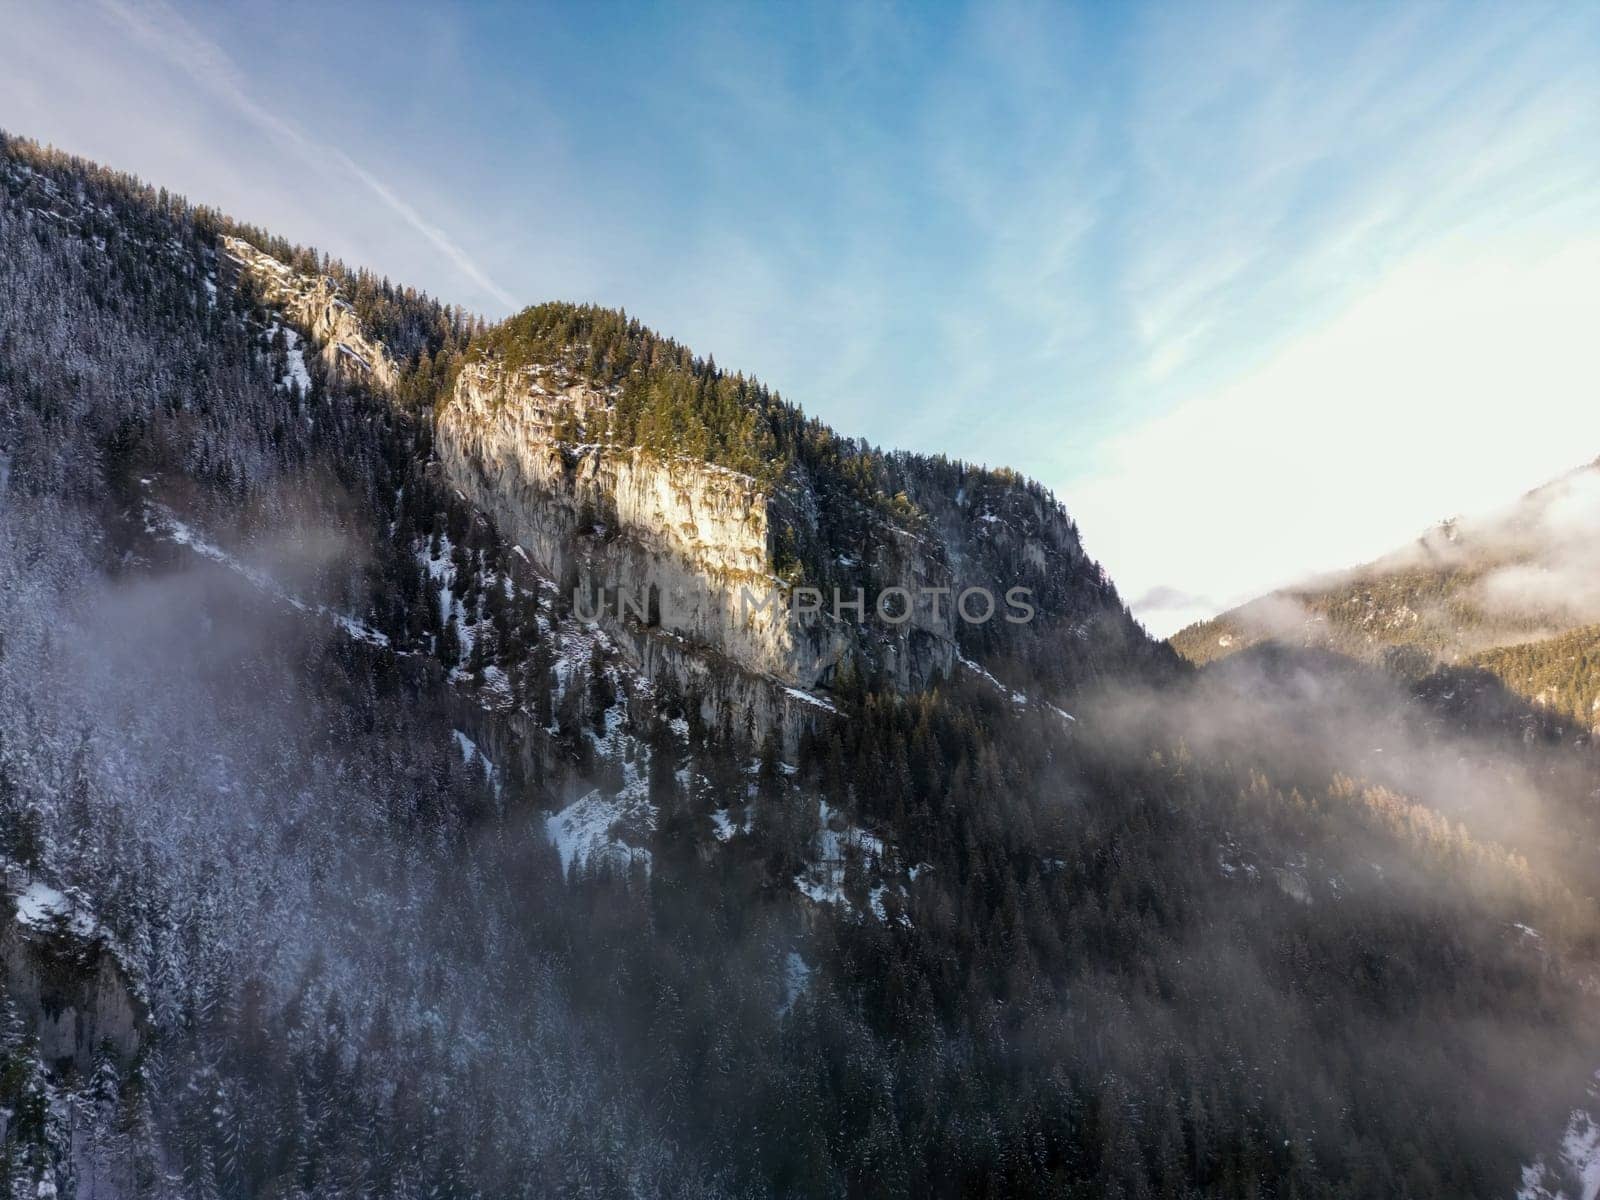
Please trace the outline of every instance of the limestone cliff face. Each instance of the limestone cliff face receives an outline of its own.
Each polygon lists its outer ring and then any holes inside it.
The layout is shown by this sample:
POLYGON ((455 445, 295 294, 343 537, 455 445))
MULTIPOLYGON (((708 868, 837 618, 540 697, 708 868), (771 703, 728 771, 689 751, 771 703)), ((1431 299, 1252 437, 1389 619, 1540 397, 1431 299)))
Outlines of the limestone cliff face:
MULTIPOLYGON (((0 927, 0 973, 5 991, 38 1039, 41 1056, 51 1066, 71 1064, 81 1072, 90 1069, 95 1052, 107 1046, 124 1062, 133 1059, 144 1039, 147 1021, 144 1006, 112 948, 91 917, 76 911, 17 912, 0 927)), ((14 903, 26 911, 28 897, 14 903)))
POLYGON ((553 368, 533 368, 509 375, 491 362, 464 367, 453 396, 438 417, 436 448, 448 481, 486 512, 554 578, 576 585, 595 600, 603 622, 626 638, 642 661, 671 654, 667 647, 646 648, 641 638, 674 639, 725 657, 738 666, 804 689, 822 684, 859 642, 849 615, 837 622, 829 612, 794 616, 784 602, 783 581, 772 575, 771 500, 750 477, 706 463, 573 440, 614 398, 605 391, 553 368))
POLYGON ((842 546, 826 534, 815 487, 793 468, 767 490, 750 477, 702 461, 604 444, 603 434, 616 394, 554 363, 509 370, 487 357, 466 365, 437 421, 436 448, 445 477, 564 586, 602 597, 600 621, 645 664, 671 664, 680 678, 689 671, 685 654, 719 657, 744 670, 805 691, 827 687, 845 662, 876 671, 900 690, 915 690, 952 671, 962 656, 1053 663, 1062 680, 1094 672, 1097 655, 1111 661, 1144 641, 1103 572, 1084 552, 1075 526, 1052 497, 1014 475, 907 457, 896 466, 910 496, 904 520, 882 512, 866 519, 861 536, 842 546), (779 535, 821 568, 820 611, 808 612, 774 573, 779 535), (1007 595, 1024 588, 1038 619, 1015 623, 1007 595), (644 610, 633 618, 619 610, 619 596, 644 610), (847 607, 858 596, 865 611, 847 607))
POLYGON ((395 363, 383 344, 370 336, 330 278, 302 274, 243 240, 226 236, 221 239, 221 258, 226 268, 232 269, 251 281, 266 301, 282 308, 289 318, 306 329, 325 367, 337 377, 368 382, 388 389, 399 379, 395 363))
MULTIPOLYGON (((954 670, 962 657, 1057 666, 1044 676, 1051 686, 1094 670, 1095 646, 1110 645, 1116 658, 1143 642, 1102 571, 1084 554, 1072 521, 1047 493, 1007 472, 991 472, 945 461, 890 455, 875 497, 833 498, 826 514, 815 482, 794 465, 771 485, 698 459, 614 445, 606 437, 618 390, 556 361, 511 369, 487 354, 468 359, 436 416, 435 448, 444 480, 490 517, 567 594, 582 594, 581 616, 595 618, 652 677, 667 673, 704 690, 708 671, 723 680, 727 666, 748 676, 734 691, 719 683, 729 702, 790 733, 848 662, 903 690, 915 690, 954 670), (1028 625, 1006 624, 1005 597, 1014 587, 1027 588, 1041 619, 1028 625), (958 602, 968 588, 991 596, 997 609, 981 624, 958 617, 958 602), (777 562, 803 563, 812 598, 776 577, 777 562), (839 504, 851 508, 850 532, 840 532, 839 504)), ((224 238, 220 258, 305 331, 331 374, 388 389, 398 382, 397 364, 325 277, 305 275, 238 239, 224 238)))

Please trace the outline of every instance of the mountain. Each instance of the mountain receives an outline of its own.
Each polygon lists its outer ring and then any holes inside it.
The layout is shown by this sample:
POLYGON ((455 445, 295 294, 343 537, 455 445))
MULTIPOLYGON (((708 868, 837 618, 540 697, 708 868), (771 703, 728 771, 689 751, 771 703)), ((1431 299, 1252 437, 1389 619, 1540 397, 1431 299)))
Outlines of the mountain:
MULTIPOLYGON (((704 692, 705 716, 729 702, 753 708, 758 731, 779 727, 791 749, 827 690, 844 670, 880 675, 898 690, 919 689, 983 659, 1003 677, 1022 676, 1055 698, 1098 671, 1162 658, 1130 618, 1105 574, 1084 554, 1075 524, 1042 488, 1015 475, 945 460, 880 452, 841 437, 744 376, 727 374, 617 312, 543 304, 485 331, 455 351, 436 392, 433 428, 440 479, 493 521, 567 597, 577 588, 605 631, 651 674, 671 673, 680 686, 706 673, 708 655, 737 669, 704 692), (896 621, 857 618, 891 588, 905 592, 886 602, 896 621), (1024 612, 1001 600, 1021 588, 1034 620, 1007 620, 1024 612), (815 614, 785 599, 794 589, 816 591, 815 614)), ((222 260, 306 329, 330 371, 393 391, 405 370, 365 329, 331 279, 302 273, 240 238, 224 238, 222 260)))
POLYGON ((875 449, 831 431, 770 390, 608 309, 542 304, 497 325, 100 167, 9 137, 0 143, 0 851, 10 911, 0 914, 0 1187, 14 1196, 1495 1196, 1563 1187, 1600 1048, 1591 1013, 1600 935, 1596 768, 1587 748, 1480 671, 1431 696, 1363 663, 1253 654, 1198 672, 1142 633, 1048 491, 1005 471, 875 449), (968 621, 936 589, 996 593, 996 615, 968 621), (820 601, 748 608, 745 589, 820 601), (833 610, 901 588, 913 604, 833 610))
POLYGON ((1408 546, 1370 564, 1271 594, 1174 634, 1169 643, 1196 665, 1212 662, 1268 640, 1330 650, 1368 662, 1384 662, 1414 676, 1438 664, 1483 668, 1541 708, 1586 727, 1600 725, 1600 490, 1599 459, 1530 492, 1500 512, 1444 522, 1408 546))

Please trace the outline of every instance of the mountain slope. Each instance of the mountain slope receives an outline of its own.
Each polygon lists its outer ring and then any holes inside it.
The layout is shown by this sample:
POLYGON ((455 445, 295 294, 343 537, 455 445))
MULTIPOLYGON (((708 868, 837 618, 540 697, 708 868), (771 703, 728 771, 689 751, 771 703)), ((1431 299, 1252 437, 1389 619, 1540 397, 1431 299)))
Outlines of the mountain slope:
POLYGON ((1543 741, 1437 722, 1382 672, 1340 688, 1180 670, 1139 635, 1047 495, 1002 473, 860 449, 676 350, 633 407, 609 363, 645 332, 578 336, 571 309, 521 353, 448 308, 87 164, 7 140, 0 170, 0 841, 20 937, 55 956, 74 1019, 99 1012, 87 936, 103 937, 144 1022, 138 1047, 65 1062, 46 1052, 55 1022, 0 939, 7 1008, 0 1030, 0 1169, 10 1192, 92 1195, 474 1196, 1385 1195, 1505 1197, 1585 1095, 1600 1041, 1588 1016, 1599 932, 1595 839, 1568 812, 1594 786, 1592 766, 1543 741), (1041 621, 955 629, 950 671, 899 672, 894 634, 840 631, 844 656, 806 689, 705 629, 682 631, 681 672, 651 657, 661 626, 586 617, 560 574, 633 559, 706 578, 747 567, 845 583, 902 580, 912 556, 955 577, 1033 571, 1041 621), (691 460, 688 504, 672 522, 614 481, 648 454, 658 484, 691 460), (765 508, 764 539, 712 511, 713 479, 765 508), (548 462, 545 491, 496 488, 492 455, 548 462), (761 730, 753 696, 795 687, 808 719, 761 730), (762 422, 779 455, 771 471, 734 458, 762 422), (508 380, 504 406, 462 394, 490 371, 508 380), (711 442, 686 446, 697 413, 711 442))
POLYGON ((565 596, 579 592, 607 630, 651 676, 669 672, 679 686, 706 675, 708 657, 737 668, 738 678, 716 671, 703 716, 730 701, 753 710, 757 732, 778 728, 789 748, 826 699, 807 694, 848 672, 881 677, 901 690, 926 687, 972 661, 992 659, 1019 690, 1057 698, 1100 672, 1155 668, 1163 657, 1133 622, 1104 573, 1083 552, 1076 528, 1046 491, 1008 472, 874 450, 844 439, 751 380, 724 372, 615 311, 559 305, 539 305, 408 368, 368 332, 331 279, 304 273, 241 239, 227 239, 224 256, 263 296, 287 306, 331 370, 397 397, 415 393, 414 374, 436 389, 434 432, 443 480, 495 520, 565 596))

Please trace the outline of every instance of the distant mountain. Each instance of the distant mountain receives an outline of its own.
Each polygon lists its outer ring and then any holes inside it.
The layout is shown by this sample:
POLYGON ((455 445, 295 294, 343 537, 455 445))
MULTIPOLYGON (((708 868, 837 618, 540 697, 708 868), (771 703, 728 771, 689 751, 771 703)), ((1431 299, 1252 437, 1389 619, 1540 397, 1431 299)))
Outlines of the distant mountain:
POLYGON ((1484 667, 1517 693, 1586 727, 1600 723, 1600 463, 1599 459, 1530 492, 1505 509, 1485 516, 1445 521, 1408 546, 1370 564, 1276 592, 1179 631, 1169 642, 1187 660, 1201 666, 1268 640, 1294 646, 1330 650, 1365 661, 1385 663, 1411 676, 1425 673, 1436 664, 1484 667))

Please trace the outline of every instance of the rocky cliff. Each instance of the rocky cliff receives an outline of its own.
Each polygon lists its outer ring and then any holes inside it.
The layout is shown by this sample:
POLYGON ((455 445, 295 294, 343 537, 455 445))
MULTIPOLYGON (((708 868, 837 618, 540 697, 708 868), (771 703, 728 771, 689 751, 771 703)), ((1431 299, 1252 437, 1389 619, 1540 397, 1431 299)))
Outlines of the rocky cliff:
MULTIPOLYGON (((879 454, 815 425, 803 436, 821 441, 833 457, 820 467, 790 454, 761 479, 691 454, 631 443, 615 436, 624 387, 571 345, 505 360, 491 338, 470 348, 436 410, 435 447, 442 479, 482 511, 652 676, 668 671, 685 683, 731 668, 747 677, 729 698, 792 731, 848 665, 907 691, 924 687, 977 659, 1044 682, 1053 690, 1101 657, 1121 661, 1147 647, 1102 572, 1084 553, 1074 524, 1048 493, 1020 477, 943 460, 879 454), (1019 607, 1007 602, 1012 589, 1022 589, 1019 607)), ((401 374, 391 354, 361 324, 332 279, 305 275, 238 239, 225 238, 222 256, 310 336, 324 365, 336 374, 393 389, 401 374)))
MULTIPOLYGON (((955 642, 950 607, 936 620, 924 602, 903 632, 886 623, 875 631, 846 607, 834 618, 832 589, 825 590, 817 613, 793 612, 787 582, 774 573, 774 500, 750 477, 706 462, 585 440, 615 398, 607 391, 551 365, 508 372, 489 362, 465 367, 437 423, 437 451, 447 477, 555 578, 579 588, 605 623, 627 634, 643 658, 642 636, 680 639, 724 656, 740 667, 804 690, 827 684, 844 659, 869 651, 909 685, 953 664, 955 642)), ((898 587, 948 586, 948 572, 908 538, 888 573, 898 587)))
POLYGON ((97 1050, 108 1049, 125 1062, 131 1060, 142 1044, 146 1019, 143 1006, 100 925, 84 907, 58 891, 35 880, 10 901, 14 910, 0 932, 0 968, 5 992, 34 1030, 42 1059, 53 1066, 73 1065, 79 1071, 87 1071, 97 1050))
POLYGON ((220 243, 222 267, 249 279, 264 301, 278 307, 310 336, 325 367, 337 377, 369 382, 387 388, 395 386, 399 372, 387 348, 367 332, 331 278, 302 274, 239 238, 224 236, 220 243))

